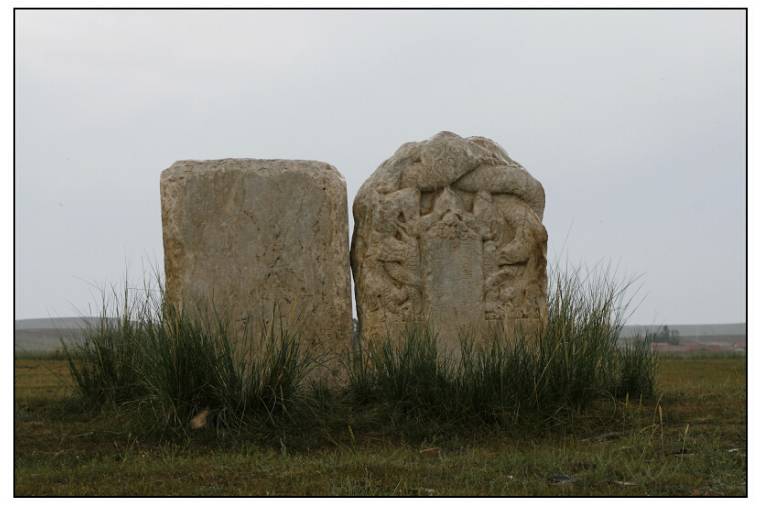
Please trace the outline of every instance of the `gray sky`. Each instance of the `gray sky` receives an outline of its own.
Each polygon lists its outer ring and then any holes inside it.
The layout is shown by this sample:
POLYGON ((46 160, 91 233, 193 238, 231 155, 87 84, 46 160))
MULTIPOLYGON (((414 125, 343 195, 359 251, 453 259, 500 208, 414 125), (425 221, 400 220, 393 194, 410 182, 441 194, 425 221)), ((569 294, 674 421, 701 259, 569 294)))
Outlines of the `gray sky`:
POLYGON ((745 321, 745 23, 743 11, 305 11, 297 12, 247 11, 16 11, 16 319, 89 314, 99 301, 95 287, 121 283, 126 267, 136 279, 146 265, 163 264, 158 175, 176 159, 240 157, 314 159, 332 163, 346 176, 350 204, 361 183, 403 142, 426 139, 441 130, 493 138, 545 185, 549 260, 572 264, 612 263, 622 280, 638 275, 641 301, 630 323, 701 323, 745 321))

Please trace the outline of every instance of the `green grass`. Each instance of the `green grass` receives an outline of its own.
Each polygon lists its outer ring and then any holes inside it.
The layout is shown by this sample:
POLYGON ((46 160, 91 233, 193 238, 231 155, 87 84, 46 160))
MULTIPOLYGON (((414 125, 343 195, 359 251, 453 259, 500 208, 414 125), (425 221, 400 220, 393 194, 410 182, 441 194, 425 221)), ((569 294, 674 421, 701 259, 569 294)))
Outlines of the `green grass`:
POLYGON ((624 290, 606 277, 583 280, 577 272, 555 277, 550 296, 547 326, 536 336, 507 336, 498 329, 485 336, 464 334, 459 352, 441 351, 432 328, 423 324, 410 325, 401 336, 367 342, 354 357, 344 359, 345 370, 337 378, 346 382, 322 383, 318 360, 300 345, 315 339, 291 333, 274 317, 256 329, 249 323, 233 326, 217 314, 194 312, 195 319, 177 311, 148 290, 137 300, 127 293, 113 306, 103 305, 103 316, 116 315, 89 329, 82 343, 67 347, 70 370, 82 402, 94 408, 111 407, 130 414, 144 432, 184 435, 193 416, 203 413, 217 433, 261 433, 267 439, 287 427, 306 441, 320 441, 323 429, 351 420, 355 426, 384 427, 385 431, 422 439, 433 429, 466 433, 486 425, 507 429, 532 429, 566 425, 590 406, 606 399, 651 398, 655 395, 656 360, 646 341, 623 349, 617 348, 624 290))
POLYGON ((188 421, 201 412, 209 413, 208 424, 221 432, 238 431, 245 427, 262 428, 281 425, 284 418, 292 418, 291 407, 304 405, 301 400, 307 395, 301 387, 314 363, 308 352, 301 349, 299 338, 286 330, 275 320, 261 324, 254 334, 250 325, 234 328, 226 321, 211 312, 194 320, 172 308, 148 289, 141 298, 133 298, 127 291, 113 306, 104 302, 102 316, 116 315, 116 319, 103 319, 85 331, 82 342, 63 346, 75 390, 75 398, 90 410, 108 409, 124 413, 145 433, 180 436, 188 433, 188 421))
POLYGON ((354 404, 363 407, 382 404, 388 417, 398 420, 407 419, 422 427, 446 422, 450 427, 496 425, 502 428, 536 428, 566 425, 588 407, 605 399, 652 399, 656 394, 655 382, 657 359, 650 349, 648 340, 636 341, 624 348, 618 347, 622 318, 626 308, 625 293, 627 288, 618 284, 605 274, 585 279, 577 272, 556 275, 551 286, 547 326, 536 336, 508 337, 498 329, 487 335, 465 334, 455 355, 446 355, 436 348, 436 337, 429 327, 418 325, 409 326, 404 335, 370 343, 353 363, 348 390, 354 404))
POLYGON ((207 430, 171 441, 137 435, 123 411, 82 411, 68 406, 75 389, 65 361, 46 359, 16 359, 15 448, 14 486, 16 495, 525 495, 612 495, 745 496, 747 491, 745 358, 718 358, 662 359, 658 374, 659 398, 651 401, 628 400, 591 407, 576 418, 571 426, 517 434, 487 426, 468 433, 429 433, 424 441, 411 441, 399 435, 353 425, 356 419, 328 430, 323 444, 310 449, 299 446, 296 437, 286 434, 267 443, 242 438, 222 439, 207 430), (575 479, 571 484, 554 484, 550 478, 561 473, 575 479), (440 447, 440 455, 420 454, 421 449, 440 447))
POLYGON ((646 341, 620 349, 617 344, 625 304, 624 289, 605 278, 583 279, 575 273, 553 279, 547 327, 536 337, 464 336, 455 355, 437 349, 437 338, 428 326, 412 326, 401 336, 368 343, 344 363, 345 370, 329 382, 322 382, 320 362, 300 346, 314 339, 292 334, 273 319, 265 324, 233 328, 215 313, 193 320, 150 295, 135 299, 126 293, 115 308, 104 305, 102 314, 119 316, 91 329, 81 344, 66 348, 66 358, 16 358, 15 443, 15 490, 17 495, 234 495, 746 495, 745 359, 723 357, 682 360, 654 357, 646 341))

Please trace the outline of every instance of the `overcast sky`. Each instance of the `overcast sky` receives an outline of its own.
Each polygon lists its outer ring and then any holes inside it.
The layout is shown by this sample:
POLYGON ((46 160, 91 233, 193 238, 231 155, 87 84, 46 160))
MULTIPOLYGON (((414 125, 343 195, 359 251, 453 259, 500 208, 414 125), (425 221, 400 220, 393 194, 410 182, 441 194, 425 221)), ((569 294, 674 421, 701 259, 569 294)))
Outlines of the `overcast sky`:
POLYGON ((350 205, 361 183, 404 142, 426 139, 441 130, 493 138, 545 185, 549 260, 576 265, 613 264, 622 280, 640 275, 639 305, 629 322, 641 324, 737 322, 745 320, 745 227, 745 20, 743 11, 182 11, 16 11, 16 86, 15 289, 16 319, 91 314, 99 303, 96 288, 122 281, 126 266, 135 277, 151 264, 163 267, 159 190, 159 173, 175 160, 238 157, 312 159, 333 163, 346 178, 350 205))

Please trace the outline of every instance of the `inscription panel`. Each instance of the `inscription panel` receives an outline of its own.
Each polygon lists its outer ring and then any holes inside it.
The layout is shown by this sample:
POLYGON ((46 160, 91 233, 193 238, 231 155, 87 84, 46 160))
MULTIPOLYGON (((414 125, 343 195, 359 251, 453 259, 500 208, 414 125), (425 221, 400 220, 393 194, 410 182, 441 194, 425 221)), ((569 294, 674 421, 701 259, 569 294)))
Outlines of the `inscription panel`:
POLYGON ((436 327, 441 340, 447 347, 454 348, 458 347, 458 332, 469 332, 474 325, 479 322, 482 311, 483 289, 482 258, 481 238, 443 238, 428 234, 423 237, 422 246, 425 274, 425 285, 424 292, 426 299, 425 313, 436 327))

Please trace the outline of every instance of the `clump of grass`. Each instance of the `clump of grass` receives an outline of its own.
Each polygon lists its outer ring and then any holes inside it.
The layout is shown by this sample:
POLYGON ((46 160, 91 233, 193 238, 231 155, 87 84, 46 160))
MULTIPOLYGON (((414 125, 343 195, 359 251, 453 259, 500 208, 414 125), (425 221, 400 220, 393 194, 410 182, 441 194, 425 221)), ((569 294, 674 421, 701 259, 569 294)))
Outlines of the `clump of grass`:
POLYGON ((278 319, 262 322, 254 333, 249 322, 233 328, 229 320, 211 312, 190 317, 164 301, 160 286, 157 297, 148 289, 143 299, 134 299, 125 291, 123 305, 116 319, 107 317, 110 307, 104 303, 101 320, 87 330, 81 343, 64 346, 72 376, 81 397, 92 405, 101 407, 109 405, 137 409, 141 415, 149 415, 153 426, 162 429, 183 429, 196 414, 206 412, 209 423, 220 429, 240 428, 254 421, 268 425, 284 417, 302 394, 302 386, 314 361, 300 346, 299 336, 288 332, 278 319))
POLYGON ((488 421, 509 422, 515 423, 516 417, 540 400, 537 396, 536 387, 537 359, 535 355, 535 345, 521 335, 511 340, 495 329, 485 341, 479 342, 472 336, 462 337, 460 343, 460 361, 451 384, 455 388, 449 398, 457 403, 451 407, 454 412, 488 421))
POLYGON ((348 389, 354 402, 363 404, 393 401, 397 409, 403 412, 413 412, 423 408, 434 413, 441 410, 452 381, 452 364, 450 359, 441 354, 436 344, 436 335, 430 327, 417 324, 411 324, 404 330, 402 339, 388 337, 382 342, 359 353, 350 372, 348 389))
POLYGON ((617 396, 641 396, 645 398, 653 398, 656 392, 655 381, 658 365, 658 356, 651 350, 652 337, 646 336, 627 343, 619 350, 618 356, 619 360, 618 385, 616 391, 617 396))
POLYGON ((138 347, 143 330, 140 323, 133 319, 137 313, 137 308, 130 306, 129 294, 125 287, 125 296, 122 306, 111 306, 104 295, 99 319, 94 323, 88 323, 83 333, 83 340, 78 343, 68 344, 62 340, 62 348, 68 362, 70 372, 82 398, 86 403, 96 406, 111 404, 119 404, 137 398, 143 393, 135 367, 139 364, 138 347))
POLYGON ((552 279, 548 309, 548 320, 546 328, 539 334, 538 341, 536 383, 538 398, 556 406, 562 403, 567 408, 582 409, 598 397, 616 393, 620 376, 618 342, 628 303, 625 297, 629 284, 620 285, 608 272, 584 274, 577 270, 572 272, 556 273, 552 279))
POLYGON ((406 429, 451 428, 485 423, 503 428, 523 423, 556 425, 601 399, 613 397, 653 397, 656 359, 646 342, 619 348, 618 341, 626 307, 625 286, 617 285, 610 276, 582 277, 579 271, 553 276, 546 325, 537 335, 508 335, 499 329, 483 336, 464 335, 455 356, 439 348, 435 330, 420 324, 408 326, 401 337, 391 337, 360 346, 347 366, 346 383, 308 384, 310 371, 318 364, 299 333, 290 332, 276 316, 255 328, 248 323, 234 323, 220 314, 195 312, 192 317, 164 302, 160 286, 158 292, 145 291, 146 298, 131 300, 126 292, 115 319, 106 319, 109 309, 104 304, 101 322, 90 330, 81 344, 66 348, 70 369, 82 398, 95 405, 113 405, 138 409, 159 429, 187 429, 194 417, 220 432, 270 428, 270 438, 288 426, 304 435, 322 433, 326 426, 345 426, 347 421, 369 424, 380 414, 393 427, 398 423, 406 429))
POLYGON ((207 410, 217 426, 227 428, 240 426, 252 419, 274 421, 285 414, 301 393, 301 386, 312 362, 301 350, 298 336, 289 333, 274 319, 268 324, 262 322, 258 333, 252 333, 251 326, 244 323, 240 329, 232 329, 228 321, 217 316, 205 322, 192 319, 170 307, 164 306, 160 320, 146 324, 137 373, 146 390, 143 402, 147 401, 159 420, 171 427, 183 426, 194 414, 207 410))
POLYGON ((647 344, 619 350, 618 341, 627 304, 625 297, 627 286, 620 286, 607 274, 594 278, 584 278, 577 272, 555 275, 550 291, 547 325, 536 336, 520 334, 509 336, 500 330, 493 330, 488 336, 480 337, 471 334, 461 337, 458 363, 443 354, 436 347, 436 335, 427 328, 418 326, 407 331, 400 339, 388 338, 368 344, 354 363, 348 389, 356 403, 363 404, 381 402, 401 412, 453 421, 474 420, 513 424, 523 419, 557 421, 563 415, 580 411, 600 398, 634 396, 650 397, 654 394, 655 358, 647 344))

